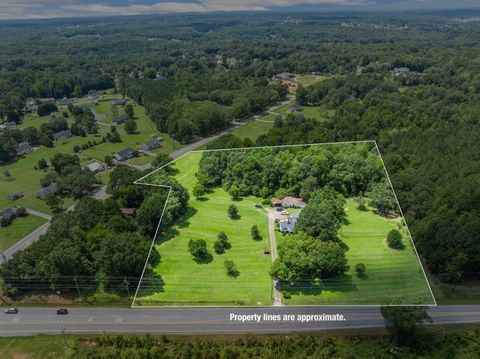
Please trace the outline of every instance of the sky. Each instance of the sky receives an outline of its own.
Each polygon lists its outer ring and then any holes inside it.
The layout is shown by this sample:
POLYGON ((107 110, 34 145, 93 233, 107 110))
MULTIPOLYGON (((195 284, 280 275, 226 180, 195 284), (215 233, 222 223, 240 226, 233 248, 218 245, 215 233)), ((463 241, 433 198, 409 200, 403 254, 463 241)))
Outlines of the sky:
POLYGON ((0 0, 0 20, 57 18, 63 17, 98 16, 131 15, 137 15, 159 13, 172 13, 230 11, 266 11, 307 9, 330 10, 398 10, 421 9, 447 9, 480 8, 480 0, 0 0))

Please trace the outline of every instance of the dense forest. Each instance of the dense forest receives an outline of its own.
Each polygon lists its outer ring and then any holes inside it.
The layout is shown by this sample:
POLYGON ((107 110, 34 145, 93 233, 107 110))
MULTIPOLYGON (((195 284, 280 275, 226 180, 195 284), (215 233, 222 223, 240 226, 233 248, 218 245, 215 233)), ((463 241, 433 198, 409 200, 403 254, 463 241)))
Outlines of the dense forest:
MULTIPOLYGON (((393 359, 432 358, 473 358, 477 357, 480 340, 479 328, 467 329, 456 332, 418 333, 414 342, 409 345, 395 345, 388 336, 372 336, 356 334, 340 335, 342 334, 330 335, 319 333, 276 335, 248 335, 226 337, 218 335, 198 336, 123 336, 109 335, 72 338, 68 344, 73 348, 71 356, 65 352, 62 338, 40 337, 27 338, 35 344, 49 340, 58 342, 58 352, 52 350, 51 357, 71 358, 139 358, 192 359, 208 358, 231 359, 257 358, 261 359, 296 358, 368 359, 372 358, 393 359)), ((15 338, 16 343, 23 343, 25 339, 15 338)))
MULTIPOLYGON (((257 145, 272 145, 349 140, 376 140, 390 175, 419 251, 431 271, 444 281, 455 282, 477 278, 480 271, 480 176, 478 115, 480 108, 480 22, 462 20, 479 14, 473 12, 441 12, 425 14, 391 14, 387 17, 370 14, 271 13, 268 19, 261 14, 224 14, 169 16, 16 22, 3 22, 0 26, 0 117, 6 121, 21 122, 26 100, 30 98, 76 96, 111 87, 145 105, 151 119, 157 127, 184 142, 226 128, 235 118, 244 118, 285 97, 285 89, 268 81, 278 72, 314 73, 326 76, 327 80, 298 90, 297 101, 303 104, 320 106, 330 113, 325 121, 290 117, 278 121, 269 133, 258 138, 257 145), (397 76, 391 71, 405 66, 410 71, 397 76)), ((247 142, 230 138, 219 143, 229 146, 252 145, 247 142)), ((1 140, 0 154, 5 151, 1 140)))

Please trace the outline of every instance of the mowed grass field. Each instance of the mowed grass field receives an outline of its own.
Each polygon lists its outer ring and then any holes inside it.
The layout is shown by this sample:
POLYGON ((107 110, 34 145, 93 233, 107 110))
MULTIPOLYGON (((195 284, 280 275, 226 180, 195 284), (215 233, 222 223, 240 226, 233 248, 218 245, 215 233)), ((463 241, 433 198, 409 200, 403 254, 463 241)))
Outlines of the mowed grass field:
MULTIPOLYGON (((402 228, 404 249, 399 250, 388 247, 386 240, 388 232, 392 229, 398 229, 399 220, 388 220, 376 214, 371 210, 367 211, 361 211, 357 209, 357 205, 353 199, 348 199, 346 207, 348 223, 342 227, 338 237, 350 248, 346 254, 350 269, 343 277, 331 280, 327 280, 316 286, 309 283, 291 287, 283 284, 284 303, 288 305, 306 305, 339 304, 359 305, 372 304, 433 304, 434 302, 412 244, 404 229, 402 228), (357 263, 363 263, 366 267, 366 275, 360 279, 356 274, 354 268, 357 263)), ((279 232, 276 237, 281 241, 282 236, 279 232)))
POLYGON ((47 222, 47 220, 33 215, 26 215, 28 216, 16 218, 9 226, 5 227, 0 227, 0 251, 4 251, 13 245, 18 241, 42 225, 47 222))
POLYGON ((134 305, 272 305, 271 294, 272 282, 268 274, 272 257, 264 255, 263 251, 270 248, 268 236, 268 222, 266 210, 255 208, 256 198, 250 197, 234 202, 224 190, 218 189, 206 195, 204 200, 196 200, 191 194, 191 190, 196 181, 195 175, 202 153, 193 151, 175 162, 173 167, 179 171, 176 177, 189 191, 191 196, 189 213, 184 220, 156 240, 156 247, 162 259, 152 275, 144 277, 134 305), (204 264, 196 264, 188 250, 189 239, 204 239, 212 256, 211 262, 204 264), (213 247, 217 234, 223 230, 227 235, 232 248, 221 255, 215 254, 213 247), (239 272, 236 278, 227 276, 224 266, 224 260, 233 260, 239 272), (227 210, 232 202, 238 207, 240 219, 233 220, 228 217, 227 210), (252 225, 257 225, 263 240, 256 241, 251 238, 250 231, 252 225))

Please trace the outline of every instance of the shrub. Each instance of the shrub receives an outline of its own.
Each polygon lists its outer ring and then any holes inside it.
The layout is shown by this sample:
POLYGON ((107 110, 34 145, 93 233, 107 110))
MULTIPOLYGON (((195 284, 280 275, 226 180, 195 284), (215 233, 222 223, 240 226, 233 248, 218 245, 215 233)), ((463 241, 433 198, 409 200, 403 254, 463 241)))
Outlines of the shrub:
POLYGON ((27 215, 26 209, 23 207, 18 207, 16 211, 16 215, 19 217, 23 217, 27 215))
POLYGON ((207 245, 205 240, 201 239, 197 240, 190 240, 188 244, 188 249, 196 261, 199 261, 207 257, 208 255, 207 245))
POLYGON ((238 218, 238 208, 233 204, 229 206, 228 210, 228 214, 231 219, 234 219, 238 218))
POLYGON ((366 271, 366 267, 363 263, 359 263, 355 265, 355 270, 358 276, 361 277, 365 275, 366 271))
POLYGON ((221 254, 225 252, 225 250, 229 249, 231 247, 229 241, 228 243, 228 238, 226 234, 224 232, 220 232, 217 236, 217 239, 214 244, 214 249, 217 254, 221 254))
POLYGON ((234 263, 232 260, 225 260, 224 263, 227 275, 231 277, 237 277, 239 274, 239 272, 234 263))
POLYGON ((253 225, 251 228, 251 235, 254 240, 260 240, 263 238, 260 235, 259 230, 257 225, 253 225))
POLYGON ((392 248, 401 248, 403 247, 402 240, 402 235, 398 230, 394 229, 392 229, 388 234, 387 239, 388 245, 392 248))
POLYGON ((10 217, 0 217, 0 226, 2 227, 6 227, 12 223, 12 221, 10 217))

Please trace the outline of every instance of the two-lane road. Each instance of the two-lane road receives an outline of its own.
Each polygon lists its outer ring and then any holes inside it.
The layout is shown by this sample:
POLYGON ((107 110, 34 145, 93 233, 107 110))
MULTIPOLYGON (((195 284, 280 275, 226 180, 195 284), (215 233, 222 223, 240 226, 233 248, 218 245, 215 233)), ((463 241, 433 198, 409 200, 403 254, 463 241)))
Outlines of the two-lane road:
MULTIPOLYGON (((56 315, 55 308, 20 308, 20 312, 14 315, 0 314, 0 336, 34 335, 41 333, 73 333, 154 333, 232 333, 293 332, 322 330, 381 327, 385 325, 378 307, 289 307, 277 308, 273 307, 263 308, 171 308, 140 309, 115 308, 71 308, 68 315, 56 315), (336 321, 303 323, 296 321, 289 321, 261 320, 260 322, 250 321, 244 323, 230 320, 231 313, 238 315, 261 315, 290 314, 294 315, 305 314, 340 314, 344 316, 344 320, 336 321)), ((429 313, 435 324, 440 324, 480 322, 480 306, 441 306, 429 308, 429 313)))

